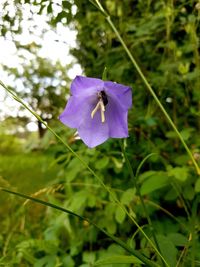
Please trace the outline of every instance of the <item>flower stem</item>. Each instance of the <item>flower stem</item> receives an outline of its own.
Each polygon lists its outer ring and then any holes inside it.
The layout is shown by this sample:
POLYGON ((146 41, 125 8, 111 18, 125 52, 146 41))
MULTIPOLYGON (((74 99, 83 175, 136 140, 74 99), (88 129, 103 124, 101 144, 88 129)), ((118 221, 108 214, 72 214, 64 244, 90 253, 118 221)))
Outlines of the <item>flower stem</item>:
MULTIPOLYGON (((138 185, 137 180, 139 173, 139 171, 136 172, 136 175, 134 175, 133 169, 130 162, 128 158, 124 147, 121 141, 120 143, 121 147, 127 167, 129 171, 130 176, 134 184, 134 186, 139 197, 141 203, 147 220, 149 225, 150 231, 151 231, 154 242, 159 252, 160 252, 160 250, 158 242, 155 234, 155 230, 152 223, 151 219, 149 215, 144 201, 142 196, 140 192, 140 189, 138 185)), ((165 264, 161 257, 161 259, 163 264, 164 267, 165 265, 165 264)), ((140 166, 139 167, 140 169, 140 166)))
POLYGON ((96 4, 95 5, 101 12, 105 17, 110 26, 115 33, 122 46, 133 64, 143 82, 150 93, 154 99, 166 118, 168 122, 171 126, 177 135, 179 139, 183 145, 188 154, 191 159, 192 162, 196 169, 197 174, 200 175, 200 168, 197 163, 192 153, 187 145, 184 140, 181 134, 174 123, 164 107, 158 98, 151 86, 142 72, 139 66, 128 48, 124 41, 119 32, 113 23, 109 15, 104 9, 99 0, 95 0, 96 4))
POLYGON ((82 163, 97 180, 102 187, 103 188, 107 191, 112 199, 125 213, 131 220, 136 226, 146 239, 155 251, 163 260, 166 264, 169 267, 169 266, 154 244, 151 240, 142 229, 141 227, 133 217, 129 213, 122 203, 121 203, 109 187, 106 186, 102 180, 77 153, 60 137, 44 120, 36 113, 27 106, 16 94, 0 81, 0 85, 10 94, 11 94, 13 98, 17 101, 25 108, 34 116, 58 139, 74 156, 78 158, 81 163, 82 163))

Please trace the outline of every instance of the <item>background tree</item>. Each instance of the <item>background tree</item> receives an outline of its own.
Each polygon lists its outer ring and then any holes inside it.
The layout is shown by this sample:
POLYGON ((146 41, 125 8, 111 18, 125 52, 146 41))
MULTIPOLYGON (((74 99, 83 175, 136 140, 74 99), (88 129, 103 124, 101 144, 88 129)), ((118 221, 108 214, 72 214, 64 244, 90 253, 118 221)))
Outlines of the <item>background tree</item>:
MULTIPOLYGON (((17 92, 19 92, 20 96, 27 101, 30 106, 34 110, 47 122, 53 119, 57 119, 61 108, 64 106, 69 85, 68 71, 72 66, 72 62, 65 66, 58 61, 56 62, 46 58, 41 54, 42 44, 42 40, 44 36, 50 29, 47 23, 50 19, 46 16, 47 8, 44 11, 46 4, 44 0, 40 5, 33 1, 14 1, 6 1, 1 3, 2 9, 2 15, 0 20, 2 37, 3 38, 13 43, 16 49, 16 56, 19 63, 15 63, 16 67, 9 64, 3 66, 4 70, 8 73, 9 79, 17 92), (41 25, 37 23, 37 20, 41 21, 41 25)), ((38 120, 38 126, 39 136, 43 137, 45 130, 40 122, 38 120)), ((53 28, 50 33, 55 33, 57 29, 53 28)), ((48 7, 48 13, 50 10, 48 7)))
MULTIPOLYGON (((9 71, 16 83, 20 85, 16 90, 20 90, 19 93, 21 96, 30 106, 43 120, 47 122, 57 120, 61 109, 65 106, 66 98, 69 85, 69 79, 67 73, 67 67, 63 67, 59 62, 53 63, 49 60, 44 58, 35 57, 34 59, 30 61, 20 69, 15 68, 9 71)), ((45 130, 40 121, 38 121, 38 129, 40 138, 44 136, 45 130)))

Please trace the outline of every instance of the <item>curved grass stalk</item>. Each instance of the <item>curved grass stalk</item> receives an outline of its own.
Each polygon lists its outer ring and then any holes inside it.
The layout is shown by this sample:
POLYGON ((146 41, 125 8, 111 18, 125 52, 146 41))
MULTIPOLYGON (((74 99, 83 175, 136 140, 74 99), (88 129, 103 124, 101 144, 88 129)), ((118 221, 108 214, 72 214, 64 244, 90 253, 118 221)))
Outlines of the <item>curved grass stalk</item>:
POLYGON ((127 251, 138 258, 139 259, 148 266, 151 267, 158 267, 158 265, 152 262, 140 253, 129 246, 118 238, 109 233, 92 221, 91 221, 87 218, 73 212, 67 209, 61 207, 49 202, 47 202, 37 198, 17 192, 4 188, 0 187, 0 190, 26 199, 26 201, 29 200, 36 202, 45 206, 47 206, 58 210, 73 216, 78 218, 81 220, 86 221, 102 232, 107 236, 117 243, 127 251))
POLYGON ((189 228, 183 223, 178 219, 171 213, 167 210, 158 204, 148 199, 146 199, 143 201, 154 207, 162 211, 163 212, 175 221, 180 225, 186 230, 189 231, 189 228))
MULTIPOLYGON (((155 153, 150 154, 145 157, 139 165, 136 171, 136 175, 134 175, 133 169, 130 162, 128 158, 124 147, 122 143, 121 142, 121 147, 123 155, 124 155, 125 161, 127 165, 129 172, 131 178, 134 184, 134 186, 138 195, 143 208, 144 213, 146 217, 149 227, 150 230, 155 244, 158 251, 160 252, 160 250, 158 242, 156 237, 155 230, 152 223, 151 219, 149 215, 143 198, 140 192, 140 189, 138 185, 137 180, 139 173, 140 170, 143 165, 147 159, 151 156, 155 154, 155 153)), ((161 257, 162 263, 164 266, 165 264, 161 257)))
POLYGON ((112 21, 109 15, 105 10, 101 4, 99 0, 89 0, 105 17, 105 18, 112 29, 116 35, 121 44, 131 61, 138 73, 143 82, 148 90, 163 113, 166 119, 173 129, 177 135, 177 136, 181 142, 188 154, 193 164, 196 169, 197 174, 200 175, 200 168, 197 163, 192 153, 183 138, 181 134, 174 123, 164 107, 155 93, 151 86, 142 72, 139 66, 124 41, 119 32, 112 21))
POLYGON ((109 187, 107 187, 101 179, 77 153, 54 131, 41 117, 27 106, 16 94, 0 81, 0 85, 18 102, 43 124, 65 147, 76 157, 79 159, 79 160, 89 171, 97 180, 104 189, 108 192, 112 199, 125 213, 140 231, 155 251, 161 259, 165 262, 166 266, 170 267, 163 257, 154 244, 151 240, 142 229, 138 223, 136 221, 133 216, 132 217, 124 206, 117 198, 113 193, 109 187))

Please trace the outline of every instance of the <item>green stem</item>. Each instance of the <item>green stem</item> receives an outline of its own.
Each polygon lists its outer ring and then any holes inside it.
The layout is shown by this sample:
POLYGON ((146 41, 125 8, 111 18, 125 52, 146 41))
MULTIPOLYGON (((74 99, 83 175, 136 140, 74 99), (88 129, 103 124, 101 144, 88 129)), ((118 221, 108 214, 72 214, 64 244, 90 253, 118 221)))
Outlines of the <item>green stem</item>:
MULTIPOLYGON (((146 217, 149 225, 150 230, 152 234, 153 239, 155 243, 156 247, 160 253, 160 250, 158 242, 155 234, 155 230, 152 223, 151 219, 147 211, 146 206, 144 202, 143 198, 140 192, 140 189, 138 185, 137 180, 138 177, 139 171, 137 170, 136 174, 137 176, 134 175, 133 170, 133 169, 129 160, 126 154, 126 152, 122 143, 120 142, 121 147, 123 155, 124 155, 125 161, 127 165, 129 172, 131 178, 133 182, 136 189, 136 191, 138 195, 144 211, 146 217)), ((164 266, 165 265, 163 259, 162 261, 162 257, 161 259, 164 266)), ((140 169, 141 168, 141 164, 140 164, 138 169, 140 169)), ((144 162, 144 161, 145 160, 141 161, 144 162)))
POLYGON ((98 9, 104 14, 105 18, 115 33, 122 46, 133 64, 143 82, 154 99, 166 118, 169 123, 177 135, 184 147, 192 161, 196 169, 198 175, 200 175, 200 168, 197 163, 190 150, 176 126, 170 117, 162 104, 155 93, 151 86, 142 72, 140 68, 121 36, 117 29, 113 23, 109 15, 104 9, 99 0, 95 0, 96 4, 95 6, 98 6, 98 9))
POLYGON ((200 198, 200 196, 197 196, 193 203, 192 211, 192 215, 190 223, 191 227, 191 267, 195 267, 195 257, 196 253, 195 252, 197 251, 196 244, 196 236, 197 236, 195 228, 196 226, 197 219, 196 219, 198 215, 197 214, 198 206, 200 198))
POLYGON ((158 265, 154 263, 153 263, 148 259, 144 256, 129 246, 118 238, 109 233, 92 221, 91 221, 87 218, 73 212, 67 209, 61 207, 49 202, 44 201, 40 199, 36 198, 17 192, 9 190, 10 189, 2 188, 0 186, 0 190, 1 190, 8 193, 16 195, 23 198, 28 199, 35 202, 58 210, 63 212, 74 216, 84 221, 88 221, 87 222, 95 227, 113 240, 130 253, 135 256, 148 266, 151 267, 155 267, 158 265))
POLYGON ((181 265, 180 266, 182 260, 184 263, 184 258, 187 252, 188 248, 190 244, 190 239, 191 233, 189 236, 188 242, 184 247, 180 255, 176 264, 176 267, 180 267, 181 265))
POLYGON ((108 192, 112 199, 125 213, 136 226, 140 231, 155 251, 161 258, 165 261, 164 259, 151 240, 142 229, 136 221, 133 216, 132 217, 124 206, 117 198, 113 193, 109 187, 107 187, 101 179, 78 154, 61 138, 43 119, 36 113, 29 108, 21 99, 6 86, 0 81, 0 85, 9 93, 11 94, 13 98, 17 101, 25 108, 34 116, 46 127, 47 127, 52 134, 70 151, 73 155, 79 159, 79 160, 89 171, 98 181, 102 187, 103 188, 108 192))

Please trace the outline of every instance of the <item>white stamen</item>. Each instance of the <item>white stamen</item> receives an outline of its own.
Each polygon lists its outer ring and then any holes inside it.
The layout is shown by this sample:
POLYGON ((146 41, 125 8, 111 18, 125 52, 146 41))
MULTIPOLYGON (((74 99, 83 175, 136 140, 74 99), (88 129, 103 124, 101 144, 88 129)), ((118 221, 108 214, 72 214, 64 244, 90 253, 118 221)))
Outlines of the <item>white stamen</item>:
POLYGON ((100 99, 95 107, 92 111, 91 114, 91 116, 92 120, 94 116, 99 109, 100 109, 101 115, 101 122, 104 123, 105 121, 105 113, 104 115, 105 111, 105 107, 103 103, 102 99, 100 99))
POLYGON ((92 120, 94 116, 99 109, 100 107, 100 102, 98 102, 95 108, 92 110, 91 115, 92 120))
POLYGON ((102 100, 100 100, 99 103, 100 103, 101 115, 101 122, 104 123, 105 121, 105 113, 104 115, 105 111, 105 107, 102 100))

